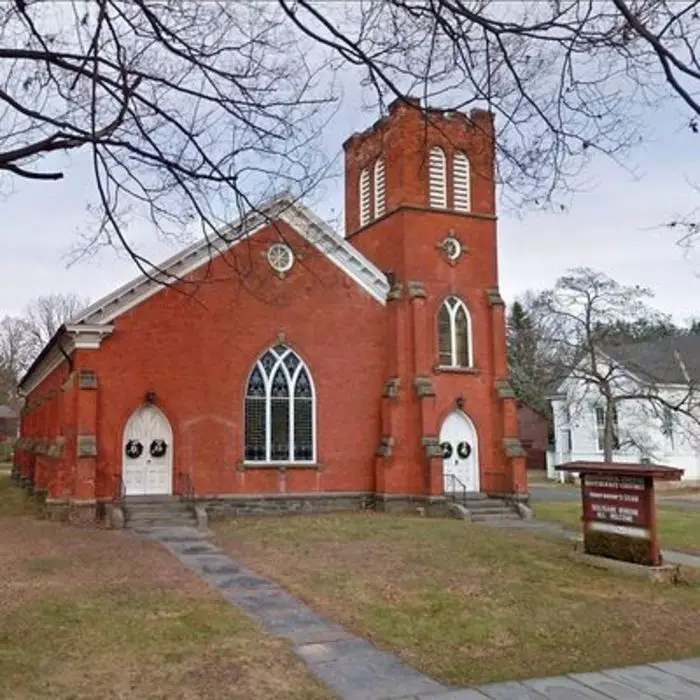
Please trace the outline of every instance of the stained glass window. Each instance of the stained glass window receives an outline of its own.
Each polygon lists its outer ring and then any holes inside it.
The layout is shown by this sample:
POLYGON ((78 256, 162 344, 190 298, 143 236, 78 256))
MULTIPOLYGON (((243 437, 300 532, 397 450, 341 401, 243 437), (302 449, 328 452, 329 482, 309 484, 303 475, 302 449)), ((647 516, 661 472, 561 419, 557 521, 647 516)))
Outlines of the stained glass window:
POLYGON ((287 346, 279 344, 266 352, 252 370, 247 387, 245 410, 245 460, 250 461, 281 462, 313 462, 315 458, 314 425, 315 420, 314 389, 309 372, 300 357, 287 346))

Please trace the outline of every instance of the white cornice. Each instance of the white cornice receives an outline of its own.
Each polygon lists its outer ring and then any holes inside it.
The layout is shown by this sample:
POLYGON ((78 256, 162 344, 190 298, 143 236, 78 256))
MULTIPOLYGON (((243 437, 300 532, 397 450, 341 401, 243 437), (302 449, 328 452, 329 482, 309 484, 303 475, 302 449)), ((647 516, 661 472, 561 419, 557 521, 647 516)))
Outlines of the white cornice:
POLYGON ((53 345, 35 366, 31 368, 20 384, 20 388, 25 396, 29 394, 41 384, 53 371, 70 357, 76 349, 98 349, 103 339, 113 333, 114 325, 91 325, 79 326, 72 324, 64 327, 63 332, 56 337, 53 345))
POLYGON ((72 320, 73 325, 109 323, 119 316, 163 289, 167 282, 187 275, 202 265, 255 234, 276 220, 282 220, 323 253, 343 271, 380 303, 385 304, 389 286, 386 276, 370 261, 306 207, 285 196, 273 200, 242 220, 238 221, 223 232, 221 239, 197 242, 159 265, 160 273, 153 273, 152 278, 142 275, 97 301, 72 320), (230 244, 225 241, 226 237, 231 238, 230 244))

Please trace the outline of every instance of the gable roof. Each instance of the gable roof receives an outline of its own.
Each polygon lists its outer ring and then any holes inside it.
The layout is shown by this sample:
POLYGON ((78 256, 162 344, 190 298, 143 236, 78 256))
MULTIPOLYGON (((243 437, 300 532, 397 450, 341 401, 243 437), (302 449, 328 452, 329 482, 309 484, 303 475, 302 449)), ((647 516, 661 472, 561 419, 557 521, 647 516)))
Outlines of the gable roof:
POLYGON ((163 272, 154 272, 151 276, 141 275, 91 305, 71 320, 69 325, 109 323, 127 310, 137 305, 164 288, 163 282, 182 277, 276 221, 283 221, 313 245, 346 274, 380 303, 385 304, 389 290, 389 283, 384 273, 345 239, 338 234, 308 208, 286 194, 271 200, 249 215, 231 225, 221 235, 226 240, 203 240, 195 243, 168 259, 157 268, 163 272))
POLYGON ((624 366, 631 372, 645 380, 663 384, 687 384, 691 382, 700 382, 700 335, 695 334, 620 345, 608 346, 602 349, 608 356, 624 366))
POLYGON ((191 245, 156 267, 151 275, 141 275, 91 305, 60 327, 42 350, 19 383, 20 388, 28 393, 64 360, 74 347, 98 348, 101 339, 112 332, 114 319, 165 288, 165 284, 182 278, 204 264, 277 221, 283 221, 293 229, 381 304, 386 304, 390 285, 384 273, 351 244, 308 208, 286 194, 269 201, 250 214, 226 228, 216 240, 201 240, 191 245), (68 338, 68 347, 63 347, 59 341, 68 338))

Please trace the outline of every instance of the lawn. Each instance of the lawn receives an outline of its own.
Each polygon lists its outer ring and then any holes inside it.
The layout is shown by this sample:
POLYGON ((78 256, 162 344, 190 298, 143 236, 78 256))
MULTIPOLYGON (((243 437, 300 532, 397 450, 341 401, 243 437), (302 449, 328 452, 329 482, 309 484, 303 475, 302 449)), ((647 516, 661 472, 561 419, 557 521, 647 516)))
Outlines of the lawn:
POLYGON ((98 698, 141 700, 152 699, 201 700, 231 698, 242 700, 321 700, 333 697, 317 683, 283 640, 272 638, 220 598, 216 592, 189 572, 160 546, 131 535, 95 529, 79 529, 36 520, 21 515, 23 503, 30 515, 34 509, 0 477, 0 697, 4 700, 91 700, 98 698))
POLYGON ((235 520, 214 524, 217 543, 253 569, 281 583, 307 603, 384 648, 396 651, 408 662, 437 679, 460 685, 591 670, 650 661, 700 655, 700 581, 688 578, 677 586, 655 584, 589 568, 566 558, 572 544, 525 532, 500 530, 456 520, 359 514, 235 520))
MULTIPOLYGON (((670 506, 657 506, 657 514, 661 546, 670 549, 674 549, 694 553, 700 553, 700 509, 696 510, 677 508, 670 506)), ((571 503, 537 503, 534 507, 535 516, 539 519, 555 522, 580 531, 581 504, 577 502, 571 503)))

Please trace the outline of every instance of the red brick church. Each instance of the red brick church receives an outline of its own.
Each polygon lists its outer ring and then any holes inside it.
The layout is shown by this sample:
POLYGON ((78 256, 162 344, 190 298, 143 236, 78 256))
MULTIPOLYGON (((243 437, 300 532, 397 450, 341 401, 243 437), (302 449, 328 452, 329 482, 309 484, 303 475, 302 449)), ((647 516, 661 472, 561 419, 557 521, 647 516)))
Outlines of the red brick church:
POLYGON ((508 383, 503 302, 498 291, 494 166, 493 116, 487 112, 419 111, 414 103, 396 101, 385 118, 345 142, 345 237, 330 228, 305 206, 282 196, 223 233, 222 241, 194 244, 160 266, 181 281, 167 287, 142 276, 98 301, 58 331, 20 382, 26 398, 16 456, 17 476, 45 496, 49 512, 75 517, 96 517, 106 504, 127 496, 192 495, 214 511, 293 510, 369 507, 385 510, 443 503, 445 491, 465 489, 503 496, 523 496, 526 489, 525 459, 518 438, 517 404, 508 383))

